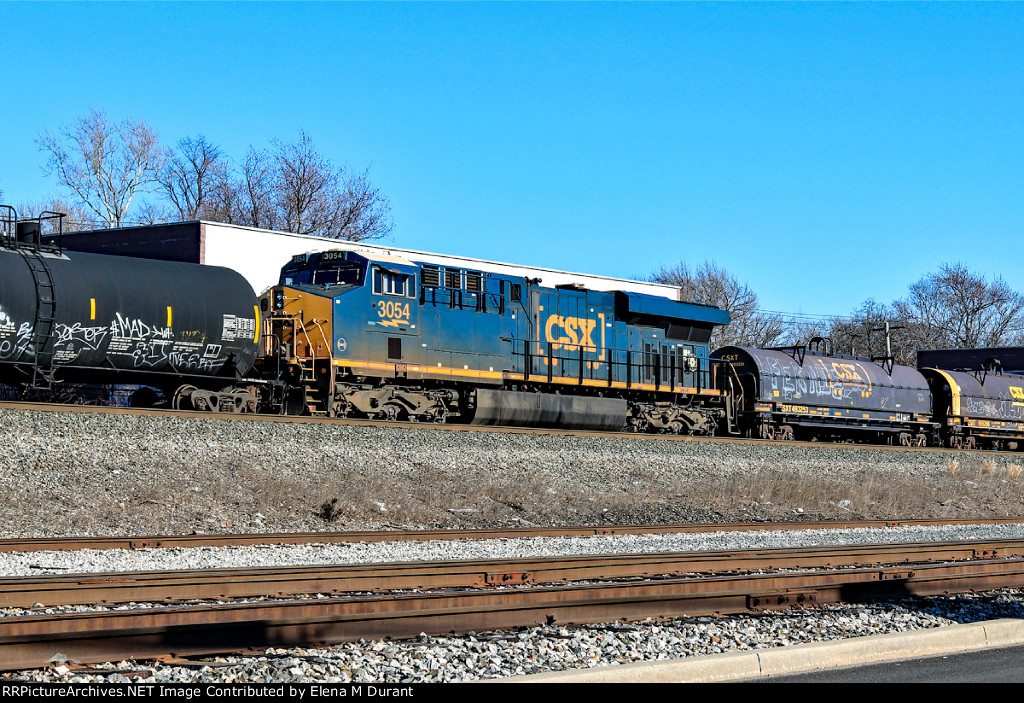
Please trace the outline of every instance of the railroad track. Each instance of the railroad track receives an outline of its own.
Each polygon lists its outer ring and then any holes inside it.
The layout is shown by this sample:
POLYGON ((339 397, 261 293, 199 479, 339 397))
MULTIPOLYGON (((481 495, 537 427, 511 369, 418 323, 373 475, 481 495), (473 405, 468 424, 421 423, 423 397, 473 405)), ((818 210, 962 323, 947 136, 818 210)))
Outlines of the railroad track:
POLYGON ((548 537, 581 537, 618 535, 835 529, 937 526, 1024 523, 1022 518, 928 519, 884 520, 766 522, 664 524, 654 525, 614 525, 558 527, 449 529, 439 530, 396 530, 289 533, 209 534, 90 537, 61 537, 0 539, 0 552, 70 551, 79 550, 178 548, 239 546, 259 544, 292 544, 459 540, 514 539, 548 537))
POLYGON ((38 604, 84 605, 255 597, 280 597, 307 594, 343 594, 395 591, 535 586, 584 581, 632 578, 667 578, 733 572, 775 571, 785 569, 837 568, 1024 557, 1024 539, 810 548, 786 548, 538 558, 310 566, 101 573, 0 578, 0 608, 32 608, 38 604))
POLYGON ((115 600, 129 595, 165 593, 165 597, 230 590, 226 583, 243 583, 250 593, 288 588, 356 592, 386 587, 387 593, 241 603, 211 604, 0 618, 0 669, 11 670, 44 666, 57 653, 82 664, 124 659, 194 656, 277 647, 339 643, 360 639, 505 629, 555 623, 575 624, 742 612, 1024 586, 1024 540, 894 545, 659 555, 404 564, 303 569, 219 570, 198 575, 157 573, 35 579, 6 579, 0 594, 12 602, 49 587, 51 596, 80 590, 82 600, 115 594, 115 600), (694 577, 693 572, 747 572, 751 573, 694 577), (815 570, 777 572, 778 568, 811 568, 815 570), (433 592, 395 592, 415 587, 433 592), (545 584, 572 579, 569 585, 545 584))
POLYGON ((783 441, 734 437, 706 437, 679 435, 547 428, 478 426, 454 424, 433 424, 413 422, 385 421, 299 416, 217 413, 149 408, 131 408, 50 403, 2 401, 0 409, 57 412, 77 412, 103 414, 266 422, 279 422, 301 424, 331 424, 343 426, 363 426, 446 431, 567 436, 623 438, 668 441, 728 443, 806 447, 820 447, 883 450, 887 451, 960 453, 992 455, 993 451, 980 449, 954 449, 942 447, 911 447, 856 443, 828 443, 805 441, 783 441))

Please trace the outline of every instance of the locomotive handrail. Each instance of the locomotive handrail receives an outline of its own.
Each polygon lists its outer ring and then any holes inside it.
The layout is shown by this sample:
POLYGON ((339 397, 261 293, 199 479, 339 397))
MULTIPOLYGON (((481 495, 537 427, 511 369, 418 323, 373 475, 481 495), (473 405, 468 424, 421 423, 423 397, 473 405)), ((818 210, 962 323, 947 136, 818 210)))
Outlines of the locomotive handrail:
MULTIPOLYGON (((665 356, 659 352, 601 347, 591 345, 544 342, 504 336, 503 341, 511 342, 511 356, 523 358, 523 371, 526 379, 535 374, 533 360, 540 359, 547 368, 540 373, 545 376, 547 382, 574 380, 577 385, 583 385, 586 380, 603 382, 610 388, 614 382, 624 383, 627 388, 633 388, 636 384, 645 382, 643 378, 634 379, 634 368, 641 372, 646 368, 650 371, 655 389, 672 392, 680 391, 685 388, 693 388, 697 391, 710 387, 709 379, 704 378, 710 373, 709 361, 698 357, 675 356, 664 369, 661 360, 665 356), (694 371, 694 386, 686 386, 682 374, 686 371, 678 365, 686 358, 697 359, 697 367, 694 371), (572 362, 578 364, 574 372, 555 372, 560 362, 572 362), (593 353, 604 350, 607 357, 603 360, 585 359, 584 353, 593 353), (557 353, 554 347, 557 343, 573 347, 563 353, 557 353), (616 378, 613 369, 625 369, 624 377, 616 378), (539 354, 531 349, 534 344, 544 346, 539 354), (608 369, 599 374, 596 368, 606 364, 608 369), (623 356, 625 360, 616 360, 614 356, 623 356), (640 354, 638 363, 634 354, 640 354), (591 363, 588 374, 586 365, 591 363)), ((563 364, 560 368, 569 369, 569 365, 563 364)))
MULTIPOLYGON (((323 339, 326 349, 331 350, 333 345, 327 340, 326 335, 320 323, 314 317, 310 322, 317 327, 321 334, 321 338, 323 339)), ((331 358, 331 353, 329 352, 323 357, 318 357, 314 351, 311 358, 315 359, 320 358, 331 358)), ((311 351, 312 349, 312 345, 307 332, 307 343, 311 351)))

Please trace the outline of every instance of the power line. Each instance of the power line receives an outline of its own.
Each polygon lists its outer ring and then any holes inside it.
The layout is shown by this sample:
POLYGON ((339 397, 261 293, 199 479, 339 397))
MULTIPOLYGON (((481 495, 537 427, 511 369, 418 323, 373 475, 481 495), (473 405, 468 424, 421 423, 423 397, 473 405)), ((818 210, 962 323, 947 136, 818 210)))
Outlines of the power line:
POLYGON ((835 315, 808 313, 803 313, 771 310, 757 309, 756 312, 760 314, 776 316, 790 322, 805 322, 810 323, 819 322, 842 321, 853 321, 861 318, 850 315, 835 315))

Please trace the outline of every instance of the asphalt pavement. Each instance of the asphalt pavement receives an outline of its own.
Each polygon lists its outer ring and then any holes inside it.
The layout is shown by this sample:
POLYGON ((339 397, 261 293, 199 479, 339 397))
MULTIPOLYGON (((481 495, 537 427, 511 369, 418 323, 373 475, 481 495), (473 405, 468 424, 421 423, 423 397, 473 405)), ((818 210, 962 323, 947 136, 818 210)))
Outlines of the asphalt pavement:
POLYGON ((1024 681, 1024 664, 1018 664, 1024 654, 1024 620, 1004 619, 923 630, 765 649, 741 651, 715 655, 539 674, 500 680, 504 683, 686 683, 794 681, 823 682, 919 682, 1024 681))

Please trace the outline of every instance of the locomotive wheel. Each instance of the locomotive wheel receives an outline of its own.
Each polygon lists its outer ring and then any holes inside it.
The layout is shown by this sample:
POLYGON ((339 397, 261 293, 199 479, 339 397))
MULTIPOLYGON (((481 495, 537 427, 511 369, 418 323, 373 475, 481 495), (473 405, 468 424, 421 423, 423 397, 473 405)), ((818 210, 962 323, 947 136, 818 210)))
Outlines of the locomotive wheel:
POLYGON ((778 435, 778 439, 785 441, 793 441, 795 438, 795 433, 793 427, 788 425, 783 425, 779 427, 778 435))

